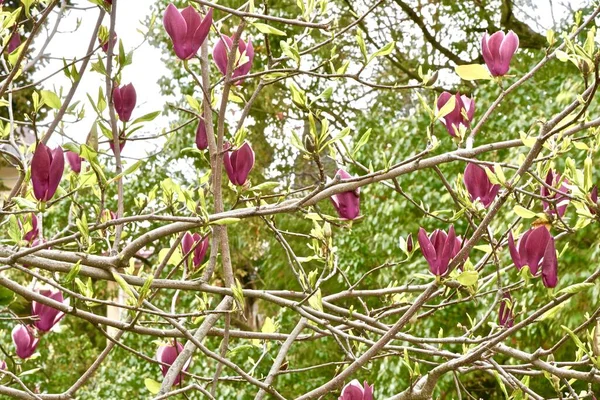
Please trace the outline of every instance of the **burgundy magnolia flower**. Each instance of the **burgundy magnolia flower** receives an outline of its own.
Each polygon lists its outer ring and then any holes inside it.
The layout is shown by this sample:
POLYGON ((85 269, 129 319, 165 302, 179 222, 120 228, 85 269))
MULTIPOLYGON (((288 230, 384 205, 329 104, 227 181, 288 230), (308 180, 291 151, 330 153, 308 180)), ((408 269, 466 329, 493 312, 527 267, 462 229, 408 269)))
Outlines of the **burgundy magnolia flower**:
POLYGON ((465 170, 463 180, 472 202, 479 200, 484 207, 487 208, 493 203, 500 189, 500 184, 492 184, 486 173, 485 169, 474 163, 469 163, 465 170))
MULTIPOLYGON (((598 188, 595 184, 592 189, 589 196, 591 201, 598 207, 598 188)), ((588 208, 590 212, 592 215, 596 215, 596 210, 591 208, 588 208)))
POLYGON ((413 238, 412 233, 409 233, 409 234, 406 241, 407 249, 407 250, 410 254, 413 250, 414 246, 413 242, 413 238))
MULTIPOLYGON (((102 50, 106 53, 108 52, 109 44, 108 36, 104 37, 106 38, 101 38, 99 35, 98 40, 98 41, 101 46, 102 50)), ((114 52, 114 47, 117 42, 117 35, 114 31, 113 33, 112 40, 112 48, 114 52)))
POLYGON ((38 344, 39 339, 34 336, 33 330, 31 327, 19 324, 13 328, 12 332, 12 336, 13 342, 15 346, 17 356, 22 359, 26 359, 32 356, 36 349, 38 344))
POLYGON ((519 240, 515 247, 514 239, 511 231, 508 235, 508 242, 511 258, 519 271, 527 264, 533 276, 538 276, 540 266, 543 283, 547 288, 552 288, 556 286, 558 282, 557 270, 558 264, 554 239, 545 226, 529 229, 519 240))
POLYGON ((255 156, 254 152, 249 144, 246 141, 239 149, 231 151, 226 151, 224 154, 224 166, 227 174, 232 184, 240 186, 244 185, 247 179, 249 173, 253 167, 255 162, 255 156))
MULTIPOLYGON (((351 220, 355 219, 359 215, 360 209, 360 193, 358 188, 354 190, 340 193, 334 195, 330 198, 340 218, 351 220)), ((340 169, 335 173, 343 179, 349 179, 353 177, 342 169, 340 169)))
MULTIPOLYGON (((31 230, 30 230, 23 235, 23 240, 28 241, 26 242, 31 243, 39 236, 38 221, 37 216, 33 213, 30 214, 31 228, 31 230)), ((23 225, 19 219, 18 222, 22 230, 23 226, 23 225)))
POLYGON ((79 174, 81 171, 81 166, 83 159, 80 155, 76 153, 71 151, 67 151, 66 153, 66 157, 69 164, 71 168, 75 173, 79 174))
POLYGON ((441 118, 441 121, 445 126, 450 135, 457 138, 461 126, 468 127, 474 116, 475 108, 475 103, 473 97, 470 98, 465 95, 461 95, 458 91, 454 96, 448 92, 444 92, 437 98, 437 107, 439 111, 453 96, 455 99, 455 107, 450 113, 441 118))
POLYGON ((130 120, 132 112, 135 107, 137 98, 136 91, 133 85, 130 83, 120 87, 116 86, 113 90, 113 101, 115 108, 120 120, 124 122, 128 122, 130 120))
POLYGON ((60 183, 64 168, 64 159, 62 147, 58 147, 52 150, 43 143, 41 141, 37 146, 32 159, 31 166, 31 179, 33 187, 34 195, 39 201, 48 201, 53 197, 60 183))
MULTIPOLYGON (((254 56, 254 50, 251 41, 247 43, 240 38, 238 41, 238 50, 239 54, 233 67, 233 72, 231 77, 234 78, 248 74, 251 68, 254 56)), ((228 54, 233 45, 233 38, 225 35, 221 35, 221 40, 218 40, 213 50, 213 58, 220 72, 226 76, 228 60, 228 54)), ((244 80, 239 80, 234 83, 237 84, 241 84, 244 80)))
POLYGON ((164 14, 163 23, 165 28, 173 43, 174 50, 178 58, 182 60, 187 60, 195 56, 202 44, 208 36, 212 23, 212 15, 213 11, 211 7, 206 15, 203 19, 198 12, 191 6, 187 7, 180 12, 172 3, 168 5, 164 14))
MULTIPOLYGON (((540 195, 553 201, 555 206, 546 201, 542 201, 544 211, 551 215, 555 215, 557 211, 560 217, 564 216, 569 200, 566 196, 548 188, 542 185, 540 195)), ((546 176, 545 183, 549 186, 556 188, 560 185, 559 191, 563 193, 569 193, 569 189, 566 185, 570 182, 565 178, 561 178, 561 174, 551 169, 546 176)))
MULTIPOLYGON (((122 134, 120 134, 119 139, 119 143, 120 153, 122 153, 122 152, 127 140, 126 137, 122 134)), ((114 142, 111 138, 111 140, 109 140, 109 145, 114 154, 114 142)))
POLYGON ((204 238, 198 233, 192 234, 188 232, 184 236, 182 243, 182 251, 184 256, 192 251, 193 251, 193 269, 196 270, 201 266, 207 252, 209 245, 209 240, 208 236, 204 238))
MULTIPOLYGON (((175 342, 175 346, 171 344, 165 345, 160 346, 157 351, 156 358, 159 361, 168 365, 161 365, 161 368, 163 376, 166 376, 169 368, 174 362, 183 349, 183 346, 179 342, 175 342)), ((184 378, 183 374, 179 374, 173 383, 173 386, 179 384, 184 378)), ((191 358, 187 360, 182 369, 182 371, 187 371, 191 361, 191 358)))
POLYGON ((430 267, 430 272, 436 276, 442 276, 447 273, 449 263, 457 254, 461 248, 461 239, 457 237, 453 226, 452 225, 447 233, 437 228, 428 238, 426 231, 421 227, 419 231, 418 238, 421 250, 430 267))
POLYGON ((196 133, 196 144, 198 149, 201 150, 206 150, 208 147, 208 141, 206 127, 204 119, 200 118, 196 133))
POLYGON ((485 62, 492 76, 503 76, 508 72, 512 58, 519 46, 519 38, 513 31, 509 31, 506 35, 503 31, 499 31, 489 36, 487 32, 483 34, 481 45, 482 54, 485 62))
POLYGON ((338 400, 373 400, 373 393, 374 385, 370 386, 368 384, 365 380, 363 387, 358 380, 354 379, 344 387, 340 396, 338 400))
POLYGON ((7 53, 11 53, 18 48, 21 44, 21 38, 18 32, 16 30, 12 35, 6 49, 7 53))
POLYGON ((513 301, 512 297, 509 292, 505 292, 502 298, 500 303, 499 314, 499 325, 508 328, 512 327, 514 324, 514 316, 512 311, 513 307, 513 301))
MULTIPOLYGON (((64 313, 52 307, 33 301, 32 304, 32 316, 36 316, 40 319, 33 323, 37 329, 42 332, 48 332, 64 317, 64 313)), ((60 291, 46 290, 39 290, 39 293, 46 297, 50 298, 61 303, 65 303, 62 293, 60 291)))

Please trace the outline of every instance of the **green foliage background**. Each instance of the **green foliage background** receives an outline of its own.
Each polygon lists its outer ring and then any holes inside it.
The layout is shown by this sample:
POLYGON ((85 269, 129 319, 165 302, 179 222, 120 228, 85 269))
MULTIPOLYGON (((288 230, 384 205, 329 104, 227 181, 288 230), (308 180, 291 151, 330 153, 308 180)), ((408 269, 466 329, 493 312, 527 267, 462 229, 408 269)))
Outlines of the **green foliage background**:
MULTIPOLYGON (((425 215, 399 193, 376 183, 361 190, 361 219, 349 229, 334 228, 334 241, 339 257, 339 267, 352 283, 370 269, 389 262, 391 266, 370 275, 359 287, 367 289, 424 281, 414 274, 427 274, 427 264, 417 251, 408 261, 398 246, 398 238, 416 234, 421 225, 428 231, 448 225, 425 215)), ((314 97, 330 85, 334 87, 332 97, 317 104, 336 132, 351 126, 350 146, 368 129, 373 130, 369 140, 356 157, 362 165, 384 168, 386 159, 396 163, 426 148, 428 119, 413 91, 387 90, 375 91, 344 80, 332 81, 294 78, 297 85, 314 97)), ((415 80, 418 68, 441 71, 436 88, 417 90, 431 105, 441 88, 473 94, 477 101, 476 121, 501 91, 494 82, 470 84, 453 80, 450 63, 422 39, 421 33, 393 2, 377 10, 363 26, 369 50, 375 50, 392 39, 399 43, 392 55, 378 59, 363 76, 370 82, 404 84, 415 80)), ((287 185, 294 185, 293 175, 314 172, 314 164, 300 157, 290 144, 291 129, 301 132, 307 113, 291 103, 289 91, 282 82, 265 88, 252 109, 247 126, 258 164, 250 175, 253 186, 264 181, 279 181, 287 185)), ((545 120, 574 98, 583 89, 583 80, 575 66, 554 60, 507 98, 477 136, 475 145, 519 137, 519 132, 535 131, 537 119, 545 120)), ((85 370, 105 345, 105 337, 91 324, 68 316, 61 324, 60 331, 43 338, 37 358, 26 362, 26 368, 41 368, 41 372, 24 377, 24 382, 45 392, 59 392, 69 387, 85 370)), ((250 219, 229 227, 234 269, 244 287, 300 290, 288 267, 285 253, 261 219, 250 219)), ((517 28, 502 19, 503 2, 495 1, 463 2, 449 1, 431 2, 411 1, 413 7, 431 12, 430 32, 464 62, 478 61, 480 34, 488 28, 517 28)), ((133 201, 138 193, 148 193, 168 177, 185 187, 197 187, 208 166, 205 155, 183 150, 194 146, 195 123, 171 136, 162 152, 149 159, 136 174, 143 179, 126 179, 126 216, 141 212, 133 201), (166 168, 182 158, 188 166, 183 171, 166 168)), ((78 399, 148 398, 144 378, 160 379, 159 368, 122 349, 115 349, 87 386, 79 392, 78 399)), ((564 334, 559 325, 574 327, 584 320, 584 312, 597 308, 600 289, 596 286, 573 299, 552 318, 532 325, 510 339, 509 343, 529 352, 556 342, 564 334)), ((559 253, 568 242, 569 247, 559 260, 560 288, 582 280, 596 268, 598 226, 593 224, 559 240, 559 253)), ((461 335, 470 318, 480 318, 496 294, 491 293, 478 299, 453 306, 410 324, 407 332, 418 336, 461 335)), ((404 192, 426 208, 444 218, 452 218, 457 210, 437 175, 431 169, 400 177, 398 182, 404 192)), ((373 361, 355 377, 375 384, 376 399, 387 398, 409 385, 409 372, 399 355, 373 361)), ((290 370, 345 359, 332 338, 296 343, 287 359, 290 370)), ((177 86, 182 93, 200 98, 200 93, 173 55, 162 26, 158 25, 151 39, 165 54, 173 74, 160 81, 165 94, 171 94, 177 86)), ((290 399, 330 380, 340 366, 332 364, 300 374, 282 374, 277 381, 277 389, 290 399)), ((526 45, 513 60, 510 73, 518 77, 527 72, 544 56, 544 44, 535 33, 520 32, 522 44, 526 45)), ((492 375, 476 371, 458 377, 473 396, 492 399, 505 398, 492 375)), ((338 69, 348 59, 352 68, 362 62, 353 31, 335 40, 338 56, 332 63, 338 69)), ((261 349, 246 341, 237 339, 231 345, 229 358, 248 371, 261 356, 261 349)), ((289 332, 297 322, 295 313, 259 301, 257 318, 271 317, 279 323, 281 332, 289 332)), ((532 286, 514 295, 520 310, 527 313, 550 297, 537 280, 532 286)), ((329 10, 343 26, 353 20, 349 6, 362 13, 370 3, 330 0, 329 10)), ((302 213, 275 216, 274 221, 280 229, 308 233, 313 225, 302 213)), ((252 399, 256 388, 238 383, 219 384, 218 398, 252 399)), ((265 36, 251 27, 247 33, 252 35, 256 53, 253 71, 262 71, 267 65, 265 36)), ((157 346, 151 338, 126 333, 124 344, 152 358, 157 346)), ((299 11, 293 1, 268 1, 270 14, 296 19, 299 11)), ((190 371, 210 378, 215 371, 216 363, 197 353, 190 371)), ((458 398, 450 374, 438 385, 434 398, 445 399, 458 398)), ((456 148, 441 124, 434 125, 434 133, 441 142, 436 154, 456 148)), ((453 186, 465 166, 461 161, 443 165, 440 169, 453 186)), ((303 65, 316 65, 331 57, 331 44, 308 56, 303 65)), ((524 149, 491 153, 489 161, 515 162, 524 149)), ((531 379, 531 387, 542 395, 551 396, 555 393, 542 375, 531 379)), ((196 310, 200 303, 195 295, 187 292, 180 297, 178 310, 196 310)), ((374 308, 412 300, 408 295, 403 298, 368 298, 366 303, 374 308)), ((66 204, 47 219, 59 232, 70 209, 66 204)), ((492 228, 499 233, 514 218, 511 202, 492 228)), ((279 346, 271 346, 268 357, 256 367, 254 376, 265 376, 279 346)), ((291 238, 290 242, 299 257, 312 255, 304 240, 291 238)), ((324 286, 324 295, 346 287, 340 275, 324 286)), ((235 91, 248 98, 259 81, 250 79, 235 91)), ((556 360, 571 359, 576 349, 570 341, 557 354, 556 360)), ((79 200, 82 212, 97 201, 90 193, 83 193, 79 200)), ((269 36, 269 45, 275 57, 281 54, 278 37, 269 36)), ((167 310, 172 295, 166 289, 156 305, 167 310)), ((328 37, 327 32, 312 32, 306 43, 322 41, 328 37)), ((459 218, 453 223, 460 234, 469 235, 464 219, 459 218)), ((517 271, 512 269, 502 276, 505 285, 518 279, 517 271)), ((10 335, 0 337, 3 352, 11 353, 10 335)), ((582 164, 585 152, 573 149, 568 155, 582 164)), ((97 296, 110 295, 100 281, 94 283, 97 296)), ((300 33, 300 29, 273 23, 289 35, 300 33)), ((333 209, 326 201, 319 205, 320 211, 333 216, 333 209)), ((209 348, 217 348, 221 340, 212 337, 206 341, 209 348)), ((167 3, 160 0, 153 7, 160 16, 167 3)), ((156 255, 147 259, 146 271, 157 265, 156 255)), ((234 191, 228 191, 226 207, 235 203, 234 191)), ((324 267, 315 261, 304 266, 308 271, 324 267)), ((8 333, 13 325, 0 320, 0 329, 8 333)), ((566 217, 574 224, 576 211, 571 206, 566 217)), ((470 258, 475 262, 484 254, 474 249, 470 258)), ((224 1, 224 6, 239 7, 242 1, 224 1)), ((506 249, 501 266, 512 264, 506 249)), ((561 28, 568 31, 573 21, 563 20, 561 28)), ((515 1, 519 7, 529 7, 534 2, 515 1)), ((154 222, 130 235, 158 226, 154 222)), ((382 321, 391 324, 398 318, 397 314, 382 321)), ((165 112, 177 114, 175 109, 165 105, 165 112)), ((117 208, 113 200, 108 200, 108 209, 117 208)), ((460 347, 446 346, 449 350, 461 352, 460 347)), ((183 96, 178 106, 188 107, 183 96)), ((169 246, 166 240, 155 248, 169 246)), ((421 363, 421 373, 430 367, 421 363)), ((358 354, 366 348, 354 346, 358 354)), ((224 28, 227 33, 234 18, 224 28)), ((335 166, 327 171, 333 177, 335 166)), ((199 73, 198 63, 191 68, 199 73)), ((104 313, 102 306, 93 312, 104 313)))

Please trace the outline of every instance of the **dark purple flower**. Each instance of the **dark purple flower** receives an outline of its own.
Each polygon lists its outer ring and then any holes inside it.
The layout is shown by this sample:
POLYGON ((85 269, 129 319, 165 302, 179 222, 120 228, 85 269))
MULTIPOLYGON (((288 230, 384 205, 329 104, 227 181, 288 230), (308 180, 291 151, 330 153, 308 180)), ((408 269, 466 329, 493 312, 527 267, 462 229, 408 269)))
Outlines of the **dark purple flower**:
MULTIPOLYGON (((557 211, 560 217, 564 216, 569 200, 565 195, 558 193, 554 190, 551 190, 544 186, 542 186, 540 192, 541 196, 553 201, 554 206, 546 201, 542 201, 544 211, 551 215, 555 215, 557 211)), ((569 182, 566 178, 561 178, 561 174, 550 169, 547 174, 545 181, 546 185, 556 188, 560 185, 559 191, 563 193, 569 193, 569 190, 567 186, 569 182)))
POLYGON ((441 120, 450 135, 457 138, 461 126, 469 127, 475 112, 475 103, 473 97, 470 98, 465 95, 461 95, 458 91, 454 96, 448 92, 444 92, 437 98, 437 107, 440 111, 446 103, 453 97, 455 98, 455 105, 453 110, 448 114, 444 116, 441 120))
MULTIPOLYGON (((239 60, 236 60, 233 69, 232 78, 247 75, 251 69, 254 56, 254 50, 251 41, 247 43, 240 38, 238 41, 239 60)), ((225 35, 221 35, 221 39, 218 40, 213 50, 213 58, 217 67, 222 74, 226 76, 228 60, 228 54, 234 44, 232 38, 225 35)), ((239 80, 234 83, 237 84, 241 84, 244 80, 239 80)))
POLYGON ((212 23, 212 15, 213 11, 211 7, 206 15, 203 19, 198 12, 191 6, 187 7, 180 12, 172 3, 168 5, 164 14, 163 23, 165 28, 173 43, 174 50, 178 58, 182 60, 187 60, 195 56, 202 44, 208 36, 212 23))
POLYGON ((408 236, 406 242, 407 250, 410 254, 412 252, 414 247, 412 234, 411 232, 408 236))
MULTIPOLYGON (((596 207, 597 209, 598 205, 598 188, 595 184, 592 189, 589 196, 592 202, 596 207)), ((589 210, 592 215, 596 215, 597 211, 589 206, 589 210)))
POLYGON ((374 385, 370 386, 368 384, 365 380, 363 387, 357 379, 353 380, 344 387, 340 396, 338 400, 373 400, 373 393, 374 385))
POLYGON ((512 58, 519 46, 519 38, 513 31, 509 31, 506 35, 503 31, 499 31, 489 36, 487 32, 483 34, 481 45, 482 54, 485 62, 492 76, 503 76, 508 72, 512 58))
POLYGON ((16 50, 21 44, 21 38, 18 32, 16 30, 12 35, 6 50, 8 54, 9 54, 16 50))
MULTIPOLYGON (((33 213, 31 213, 30 215, 29 213, 31 225, 31 230, 30 230, 23 235, 23 239, 29 243, 31 243, 39 236, 38 221, 37 216, 33 213)), ((22 230, 23 228, 23 224, 19 218, 18 223, 22 230)))
POLYGON ((428 238, 426 231, 422 228, 419 229, 418 239, 420 246, 422 252, 429 265, 431 273, 436 276, 442 276, 446 274, 448 270, 448 266, 450 262, 457 254, 461 248, 461 242, 460 238, 456 236, 454 227, 450 226, 448 234, 440 229, 436 229, 428 238))
MULTIPOLYGON (((334 195, 330 198, 340 218, 351 220, 355 219, 359 215, 360 209, 360 193, 358 188, 354 190, 338 193, 334 195)), ((342 179, 349 179, 353 177, 342 169, 339 169, 336 174, 342 179)))
MULTIPOLYGON (((181 352, 183 350, 183 346, 178 342, 176 342, 175 346, 171 344, 165 345, 160 346, 157 351, 156 358, 159 361, 168 365, 161 365, 161 368, 163 376, 166 376, 170 366, 174 363, 177 357, 181 352)), ((178 385, 184 378, 183 374, 179 374, 173 383, 173 385, 178 385)), ((190 357, 183 366, 182 371, 187 371, 191 361, 190 357)))
POLYGON ((240 186, 244 185, 247 179, 249 173, 253 167, 255 162, 255 156, 254 152, 249 144, 246 141, 239 149, 231 151, 226 151, 224 154, 224 166, 227 174, 232 184, 240 186))
POLYGON ((201 150, 206 150, 208 147, 208 141, 206 127, 205 122, 203 118, 202 117, 199 121, 198 126, 196 132, 196 144, 198 149, 201 150))
MULTIPOLYGON (((42 332, 48 332, 64 317, 65 313, 51 307, 34 301, 32 303, 32 316, 36 316, 40 319, 33 323, 37 329, 42 332)), ((39 290, 40 294, 61 303, 66 303, 61 292, 57 290, 56 291, 50 290, 39 290)))
POLYGON ((200 234, 196 233, 192 234, 190 232, 186 232, 182 241, 182 251, 184 256, 192 251, 193 251, 193 270, 197 270, 201 266, 206 254, 209 247, 209 240, 208 236, 203 238, 200 234))
POLYGON ((31 166, 31 179, 33 187, 34 195, 39 201, 48 201, 53 197, 60 183, 64 168, 64 159, 62 147, 58 147, 52 150, 43 143, 41 141, 37 146, 32 159, 31 166))
MULTIPOLYGON (((102 50, 106 53, 108 52, 109 45, 109 41, 108 36, 102 38, 98 35, 98 41, 101 46, 102 50)), ((114 31, 113 33, 112 40, 112 48, 114 52, 114 47, 117 42, 117 35, 114 31)))
POLYGON ((80 155, 76 153, 71 151, 67 151, 66 153, 66 157, 69 164, 71 168, 75 173, 79 174, 81 171, 81 166, 83 159, 80 155))
POLYGON ((12 332, 12 336, 13 342, 15 346, 17 356, 22 359, 26 359, 32 356, 36 349, 38 344, 39 339, 35 337, 34 333, 31 327, 19 324, 13 328, 12 332))
POLYGON ((486 173, 485 169, 474 163, 469 163, 466 168, 464 174, 464 178, 463 180, 472 202, 479 200, 484 207, 487 208, 492 204, 496 197, 500 188, 500 184, 492 184, 486 173))
POLYGON ((555 287, 558 282, 557 270, 558 264, 555 246, 555 241, 545 226, 529 229, 519 240, 515 247, 514 239, 511 231, 508 235, 508 243, 511 257, 518 270, 527 265, 534 276, 538 276, 540 266, 543 283, 546 287, 551 288, 555 287))
POLYGON ((512 327, 514 324, 514 316, 512 311, 513 309, 513 301, 512 297, 509 292, 505 292, 500 302, 499 315, 499 325, 508 328, 512 327))
POLYGON ((121 121, 126 122, 130 120, 132 112, 135 107, 137 98, 136 91, 133 85, 130 83, 121 87, 115 86, 113 90, 113 101, 115 109, 121 121))
MULTIPOLYGON (((119 143, 120 153, 122 153, 122 152, 127 140, 126 137, 122 134, 120 134, 119 139, 119 143)), ((111 140, 109 140, 109 145, 114 154, 114 142, 111 138, 111 140)))

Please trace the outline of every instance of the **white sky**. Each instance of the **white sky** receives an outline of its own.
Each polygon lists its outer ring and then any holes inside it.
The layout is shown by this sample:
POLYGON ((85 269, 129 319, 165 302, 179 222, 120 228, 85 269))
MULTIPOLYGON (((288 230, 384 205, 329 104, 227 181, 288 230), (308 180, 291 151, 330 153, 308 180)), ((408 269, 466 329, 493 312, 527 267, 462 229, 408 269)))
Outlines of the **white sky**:
MULTIPOLYGON (((122 75, 122 83, 133 83, 137 93, 137 105, 132 115, 132 120, 153 111, 163 110, 165 102, 169 100, 160 94, 160 88, 157 82, 163 76, 169 76, 170 72, 161 60, 161 51, 143 40, 143 34, 137 30, 148 31, 143 22, 150 13, 149 7, 154 0, 120 0, 118 4, 118 12, 116 24, 116 31, 119 39, 123 39, 124 48, 127 52, 138 46, 134 53, 133 64, 126 67, 122 75)), ((76 0, 72 3, 75 7, 90 8, 86 10, 70 10, 61 21, 59 31, 45 52, 55 59, 34 74, 34 80, 42 78, 62 67, 63 56, 68 61, 85 54, 98 17, 98 9, 86 0, 76 0), (78 19, 81 23, 77 29, 78 19)), ((84 75, 73 101, 79 101, 85 104, 86 114, 85 119, 74 124, 65 124, 65 134, 80 143, 84 142, 96 116, 87 98, 86 93, 96 100, 99 87, 105 88, 104 76, 88 70, 84 75)), ((139 157, 154 150, 162 140, 128 142, 123 151, 124 156, 139 157)), ((161 116, 142 129, 136 132, 135 136, 158 133, 169 126, 169 120, 165 117, 161 116)), ((70 89, 70 81, 61 73, 44 82, 45 87, 57 92, 62 85, 64 95, 70 89)), ((55 144, 69 142, 66 138, 54 133, 51 143, 55 144)), ((103 25, 108 26, 110 17, 106 14, 103 25)), ((48 26, 50 30, 56 19, 55 15, 48 26)), ((156 23, 162 27, 162 18, 158 17, 156 23)), ((39 39, 44 39, 46 35, 42 34, 39 39)), ((114 51, 118 51, 117 44, 114 51)), ((71 116, 66 120, 72 120, 71 116)))

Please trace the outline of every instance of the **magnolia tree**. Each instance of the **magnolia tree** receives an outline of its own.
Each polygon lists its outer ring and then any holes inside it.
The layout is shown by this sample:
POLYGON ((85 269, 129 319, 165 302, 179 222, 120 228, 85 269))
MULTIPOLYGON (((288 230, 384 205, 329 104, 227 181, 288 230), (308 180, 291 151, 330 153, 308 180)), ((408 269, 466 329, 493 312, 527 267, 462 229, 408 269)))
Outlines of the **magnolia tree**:
POLYGON ((190 162, 184 173, 172 173, 155 153, 134 163, 123 157, 161 112, 140 115, 136 108, 141 80, 123 82, 122 73, 136 62, 135 53, 115 30, 120 0, 95 0, 84 12, 98 15, 87 53, 60 69, 71 82, 60 94, 43 89, 43 80, 35 83, 27 109, 14 110, 13 94, 32 85, 19 82, 23 69, 44 61, 44 49, 58 28, 67 2, 35 0, 2 11, 3 43, 0 95, 7 117, 2 119, 1 156, 19 171, 19 179, 2 201, 0 260, 1 351, 0 394, 24 399, 115 398, 338 398, 343 400, 459 398, 592 399, 600 387, 600 327, 597 284, 600 270, 596 262, 576 263, 577 241, 587 237, 583 254, 593 255, 600 207, 593 165, 599 142, 600 111, 594 101, 600 79, 595 23, 600 7, 583 10, 559 32, 549 31, 540 51, 520 50, 520 34, 493 28, 493 21, 456 42, 469 43, 470 63, 450 52, 454 37, 436 33, 407 2, 394 2, 422 32, 428 48, 445 56, 423 67, 407 69, 400 78, 384 72, 402 44, 394 40, 378 45, 376 17, 389 16, 392 27, 401 24, 384 0, 365 6, 342 2, 310 1, 274 7, 247 2, 240 6, 199 0, 158 6, 158 14, 149 19, 148 39, 164 47, 182 97, 165 112, 180 112, 186 120, 161 133, 163 150, 190 162), (86 143, 73 143, 62 135, 68 116, 79 116, 83 107, 72 102, 84 74, 100 74, 106 82, 84 107, 97 116, 86 143), (286 134, 270 145, 258 128, 256 109, 272 107, 286 134), (549 68, 559 68, 564 86, 556 103, 554 90, 535 81, 549 68), (361 129, 363 112, 396 122, 398 129, 361 129), (110 386, 126 378, 135 383, 96 398, 92 388, 112 373, 110 386), (269 163, 289 163, 289 157, 297 161, 288 176, 269 172, 269 163), (361 93, 339 111, 332 106, 350 91, 361 93), (386 105, 379 93, 400 94, 405 101, 386 105), (379 264, 381 243, 394 240, 393 248, 379 264), (100 351, 85 344, 97 336, 102 338, 100 351), (385 117, 378 112, 392 108, 404 114, 385 117), (281 154, 266 161, 265 146, 281 154), (53 20, 55 25, 46 38, 40 32, 53 20), (304 127, 304 133, 293 133, 294 120, 304 127), (37 121, 39 112, 49 112, 46 122, 37 121), (390 215, 408 215, 399 225, 390 215), (193 147, 177 147, 174 137, 193 147), (105 310, 121 310, 119 320, 105 310), (390 203, 402 204, 391 212, 390 203), (429 171, 437 181, 424 178, 429 171))

